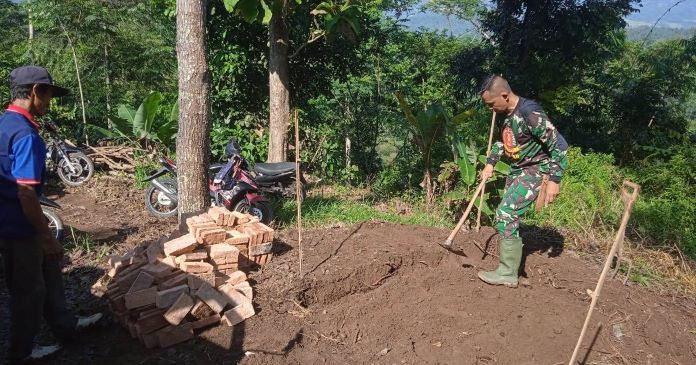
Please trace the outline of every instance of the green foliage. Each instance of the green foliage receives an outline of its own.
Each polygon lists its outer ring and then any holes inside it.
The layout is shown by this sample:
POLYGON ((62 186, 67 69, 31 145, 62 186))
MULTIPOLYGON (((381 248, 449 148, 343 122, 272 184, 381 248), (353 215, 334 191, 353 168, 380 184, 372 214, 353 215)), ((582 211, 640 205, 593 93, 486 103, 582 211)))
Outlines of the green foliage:
POLYGON ((253 163, 259 161, 264 161, 267 155, 268 137, 260 121, 249 115, 248 117, 229 124, 217 121, 213 123, 211 130, 211 161, 223 161, 224 151, 226 144, 230 139, 235 138, 239 143, 242 150, 241 154, 248 162, 253 163))
POLYGON ((153 147, 158 144, 168 148, 173 146, 178 124, 178 115, 179 113, 178 102, 174 102, 171 107, 163 107, 161 104, 163 97, 161 93, 157 92, 152 92, 145 97, 137 109, 125 104, 118 106, 118 117, 112 117, 113 127, 113 131, 96 126, 91 127, 108 137, 118 137, 123 138, 132 142, 138 142, 142 144, 146 147, 153 147))
POLYGON ((561 184, 559 198, 540 213, 529 211, 526 223, 562 227, 579 232, 595 227, 603 228, 602 224, 617 225, 623 207, 618 193, 622 179, 618 169, 613 165, 614 159, 610 154, 590 153, 582 153, 579 148, 572 147, 568 151, 568 167, 561 184))
POLYGON ((641 199, 637 202, 633 215, 633 219, 641 236, 646 237, 652 245, 669 247, 675 243, 691 257, 696 257, 696 223, 693 218, 696 214, 696 198, 692 192, 696 184, 696 146, 692 143, 686 142, 672 155, 666 159, 650 158, 642 161, 634 167, 627 168, 628 173, 632 180, 641 185, 641 199))

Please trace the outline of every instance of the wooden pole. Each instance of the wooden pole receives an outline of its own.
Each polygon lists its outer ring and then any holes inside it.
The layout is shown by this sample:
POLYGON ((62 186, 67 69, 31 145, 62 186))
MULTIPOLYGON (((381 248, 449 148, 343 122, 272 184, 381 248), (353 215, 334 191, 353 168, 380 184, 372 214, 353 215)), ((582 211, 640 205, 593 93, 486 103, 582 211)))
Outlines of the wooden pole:
POLYGON ((440 244, 446 248, 450 248, 456 235, 459 231, 466 220, 473 206, 477 196, 485 185, 487 180, 483 179, 477 188, 472 196, 472 198, 465 211, 458 223, 445 242, 440 244))
POLYGON ((299 273, 301 278, 303 275, 303 271, 302 266, 303 258, 302 235, 301 206, 301 189, 300 152, 299 129, 298 113, 295 109, 294 121, 295 127, 295 139, 296 185, 296 194, 297 216, 298 245, 299 247, 299 273))
MULTIPOLYGON (((495 125, 496 112, 493 110, 492 114, 490 130, 486 155, 487 156, 489 155, 492 147, 492 141, 494 133, 495 125)), ((477 214, 476 232, 480 232, 480 226, 482 208, 484 200, 485 190, 485 185, 481 192, 479 204, 479 208, 477 214)))
POLYGON ((568 365, 575 365, 579 350, 584 337, 589 326, 590 319, 597 302, 605 280, 615 254, 618 248, 623 241, 626 227, 630 216, 631 211, 639 193, 640 186, 627 180, 624 180, 622 190, 622 198, 625 205, 621 224, 606 260, 602 271, 592 296, 592 300, 583 326, 572 356, 568 365), (630 187, 632 191, 630 194, 626 191, 626 187, 630 187))

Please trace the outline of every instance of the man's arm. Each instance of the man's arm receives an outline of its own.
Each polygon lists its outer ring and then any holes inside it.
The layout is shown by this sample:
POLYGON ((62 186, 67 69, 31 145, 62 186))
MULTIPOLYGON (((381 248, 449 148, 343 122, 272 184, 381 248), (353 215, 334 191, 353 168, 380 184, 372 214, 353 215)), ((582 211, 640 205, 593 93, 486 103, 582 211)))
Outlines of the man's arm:
POLYGON ((544 204, 545 205, 552 202, 558 195, 560 191, 560 182, 567 165, 567 159, 566 155, 568 146, 566 141, 558 132, 544 112, 540 110, 531 113, 528 120, 532 135, 536 137, 540 142, 544 144, 547 150, 550 154, 549 171, 549 177, 544 204))
POLYGON ((24 214, 27 219, 32 225, 41 242, 45 255, 54 258, 60 258, 62 255, 62 247, 52 234, 48 226, 46 219, 43 214, 35 187, 41 183, 44 165, 44 150, 43 143, 37 135, 31 134, 20 138, 12 144, 12 152, 15 156, 12 166, 12 173, 16 180, 18 191, 18 198, 24 214))
POLYGON ((18 183, 18 196, 24 215, 34 227, 42 243, 44 255, 54 258, 60 258, 63 252, 62 247, 53 235, 48 226, 46 219, 43 214, 34 186, 18 183))
POLYGON ((532 112, 529 118, 529 123, 531 132, 537 139, 542 142, 550 153, 549 174, 549 180, 553 182, 560 183, 567 165, 567 159, 566 155, 568 146, 565 140, 556 129, 545 114, 542 112, 532 112))

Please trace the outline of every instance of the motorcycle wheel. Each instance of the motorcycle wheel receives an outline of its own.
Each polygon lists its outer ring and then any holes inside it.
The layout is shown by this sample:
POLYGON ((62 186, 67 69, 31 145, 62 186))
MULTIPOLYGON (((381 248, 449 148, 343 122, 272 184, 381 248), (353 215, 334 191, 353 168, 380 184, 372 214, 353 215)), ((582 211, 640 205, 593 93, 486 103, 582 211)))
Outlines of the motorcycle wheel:
POLYGON ((262 223, 267 225, 270 224, 273 219, 273 210, 271 204, 268 202, 264 201, 252 203, 250 207, 248 200, 247 199, 243 199, 233 206, 233 210, 238 212, 250 214, 258 218, 262 223))
POLYGON ((58 176, 66 185, 74 187, 82 185, 90 179, 94 173, 94 165, 92 159, 82 152, 69 152, 68 157, 76 171, 74 173, 70 171, 70 169, 65 159, 61 159, 58 164, 57 169, 58 176))
POLYGON ((54 212, 45 208, 42 208, 42 211, 48 223, 49 228, 54 236, 58 241, 61 241, 63 233, 64 227, 63 223, 60 217, 54 212))
MULTIPOLYGON (((145 191, 145 204, 149 213, 159 218, 169 218, 177 215, 178 211, 178 204, 170 199, 165 193, 155 186, 151 184, 145 191)), ((177 190, 177 182, 172 179, 161 179, 160 183, 176 193, 177 190)))

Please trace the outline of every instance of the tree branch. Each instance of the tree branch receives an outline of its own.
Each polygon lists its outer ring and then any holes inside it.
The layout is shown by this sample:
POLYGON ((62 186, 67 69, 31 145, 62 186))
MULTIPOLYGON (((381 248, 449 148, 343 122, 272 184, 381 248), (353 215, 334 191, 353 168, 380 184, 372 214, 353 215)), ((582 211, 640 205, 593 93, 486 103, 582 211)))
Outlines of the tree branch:
POLYGON ((310 37, 310 39, 306 42, 299 46, 292 55, 289 56, 289 59, 293 59, 295 57, 307 46, 311 44, 324 37, 325 37, 326 33, 323 31, 318 35, 314 37, 310 37))

